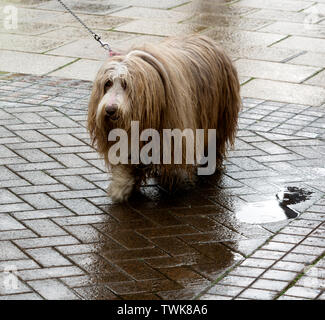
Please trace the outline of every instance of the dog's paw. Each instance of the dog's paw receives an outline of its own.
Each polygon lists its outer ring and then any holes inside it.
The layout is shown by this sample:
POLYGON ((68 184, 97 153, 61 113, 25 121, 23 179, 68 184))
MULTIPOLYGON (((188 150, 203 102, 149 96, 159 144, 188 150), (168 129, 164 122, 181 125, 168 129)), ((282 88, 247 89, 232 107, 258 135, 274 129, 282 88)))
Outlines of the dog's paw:
POLYGON ((133 190, 133 184, 123 184, 125 185, 116 184, 112 183, 108 189, 108 196, 111 197, 112 201, 116 203, 119 203, 127 201, 131 194, 133 190))

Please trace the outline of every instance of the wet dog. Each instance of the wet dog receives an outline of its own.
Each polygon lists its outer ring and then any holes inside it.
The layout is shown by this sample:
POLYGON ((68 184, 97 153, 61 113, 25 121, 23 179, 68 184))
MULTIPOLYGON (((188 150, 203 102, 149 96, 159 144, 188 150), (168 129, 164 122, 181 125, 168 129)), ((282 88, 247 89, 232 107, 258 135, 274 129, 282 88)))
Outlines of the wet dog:
MULTIPOLYGON (((131 163, 132 152, 131 124, 137 121, 140 134, 145 129, 153 129, 162 134, 165 129, 193 130, 204 129, 204 136, 199 139, 191 134, 189 140, 204 153, 209 152, 209 142, 208 129, 215 129, 214 158, 218 168, 224 159, 228 146, 233 144, 235 137, 239 110, 241 106, 240 89, 237 73, 230 59, 220 47, 208 37, 195 35, 178 38, 170 38, 158 44, 145 44, 134 47, 126 53, 109 58, 101 67, 95 80, 89 104, 88 117, 88 128, 93 146, 104 159, 107 166, 112 171, 112 179, 108 192, 115 203, 127 200, 134 188, 141 185, 148 178, 156 177, 159 183, 172 190, 184 181, 195 181, 195 168, 200 165, 198 158, 203 157, 195 148, 195 161, 187 164, 185 156, 188 144, 181 141, 181 147, 177 149, 173 140, 169 145, 173 150, 170 163, 159 162, 153 163, 131 163), (109 157, 110 149, 115 143, 107 138, 113 129, 123 129, 127 134, 129 146, 126 150, 129 163, 113 163, 109 157), (180 151, 183 162, 177 164, 174 159, 180 151)), ((149 143, 149 137, 146 141, 137 141, 140 147, 149 143)), ((158 144, 163 144, 162 138, 158 144)), ((159 156, 163 157, 164 151, 159 156)))

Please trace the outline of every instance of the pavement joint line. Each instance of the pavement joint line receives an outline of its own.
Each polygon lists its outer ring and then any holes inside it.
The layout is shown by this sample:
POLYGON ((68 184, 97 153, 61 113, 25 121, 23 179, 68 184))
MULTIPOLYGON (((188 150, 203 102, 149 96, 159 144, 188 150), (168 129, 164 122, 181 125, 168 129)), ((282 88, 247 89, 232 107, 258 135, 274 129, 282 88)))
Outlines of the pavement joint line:
POLYGON ((257 78, 253 77, 250 77, 249 79, 243 82, 240 86, 243 86, 255 79, 257 78))
POLYGON ((170 7, 166 9, 164 9, 168 11, 169 10, 173 10, 173 9, 181 7, 186 5, 192 2, 193 1, 189 1, 182 3, 178 5, 170 7))
MULTIPOLYGON (((7 254, 13 261, 24 254, 27 261, 19 261, 19 269, 29 268, 29 273, 21 274, 24 279, 31 278, 37 280, 46 277, 47 281, 32 282, 21 280, 24 285, 19 291, 28 291, 26 298, 36 298, 47 299, 53 296, 61 297, 67 294, 74 298, 89 299, 101 297, 127 299, 134 292, 133 297, 169 299, 186 297, 190 298, 211 299, 226 296, 237 295, 238 299, 242 297, 272 299, 292 283, 292 279, 298 281, 304 262, 313 263, 320 258, 320 254, 324 255, 323 214, 317 215, 318 211, 324 211, 325 202, 319 198, 324 196, 325 190, 314 167, 322 167, 322 163, 325 138, 322 130, 325 105, 317 106, 320 97, 308 98, 308 93, 318 92, 322 93, 322 89, 314 89, 320 85, 299 84, 291 86, 281 82, 264 82, 279 89, 280 93, 271 94, 272 100, 254 99, 254 95, 263 97, 265 88, 262 80, 245 77, 241 87, 253 80, 243 92, 247 90, 252 97, 245 100, 243 111, 240 115, 240 121, 235 152, 231 154, 225 165, 228 171, 224 173, 225 179, 218 185, 223 187, 215 189, 219 180, 208 183, 208 193, 204 188, 198 190, 198 199, 191 194, 182 205, 163 204, 162 207, 170 211, 187 208, 184 212, 172 212, 169 221, 159 224, 157 218, 147 217, 146 212, 155 213, 155 209, 161 206, 155 195, 164 193, 152 183, 144 192, 149 201, 149 206, 135 203, 121 210, 114 208, 105 196, 105 189, 108 182, 106 171, 92 149, 88 151, 89 143, 85 131, 85 113, 91 83, 46 76, 55 72, 46 70, 47 74, 41 77, 24 75, 0 74, 0 117, 0 131, 5 133, 0 139, 0 143, 9 149, 6 157, 7 148, 1 147, 5 152, 0 160, 0 169, 5 175, 4 188, 13 194, 15 198, 8 193, 8 204, 0 207, 1 211, 10 210, 1 222, 8 218, 8 224, 1 225, 0 238, 13 244, 19 249, 7 254), (247 226, 235 217, 236 225, 228 220, 242 204, 260 201, 274 195, 276 188, 295 184, 299 187, 314 191, 315 200, 294 208, 301 213, 295 220, 269 225, 261 224, 256 228, 247 226), (72 264, 80 269, 65 270, 53 268, 42 271, 39 267, 45 261, 43 256, 39 258, 27 248, 44 248, 43 252, 60 254, 72 264), (96 264, 85 265, 83 259, 91 258, 91 254, 101 262, 111 264, 118 277, 105 279, 106 269, 97 268, 96 264), (139 243, 133 253, 133 237, 110 234, 111 227, 118 234, 120 230, 130 230, 139 243), (106 286, 99 285, 91 277, 93 270, 95 266, 96 276, 102 277, 106 286), (163 229, 169 226, 179 226, 174 219, 181 217, 186 226, 174 229, 163 229), (154 246, 156 237, 163 239, 155 245, 155 250, 142 253, 143 248, 154 246), (63 137, 55 138, 55 135, 67 134, 68 144, 77 144, 69 150, 63 137), (57 118, 47 124, 37 124, 38 114, 42 119, 51 120, 52 116, 57 118), (58 285, 51 295, 45 291, 48 284, 58 285), (88 201, 90 210, 86 212, 88 205, 79 210, 78 201, 88 201), (274 267, 275 271, 265 275, 266 270, 270 270, 273 261, 283 261, 274 267), (183 279, 183 274, 173 277, 179 266, 183 266, 180 270, 186 271, 183 279), (263 277, 275 280, 274 285, 270 281, 254 283, 263 277), (38 204, 35 200, 38 193, 45 195, 39 198, 47 200, 38 204), (58 206, 57 211, 49 209, 41 209, 42 206, 58 206), (160 280, 152 281, 152 277, 162 277, 167 281, 160 284, 160 280), (36 227, 44 224, 50 228, 48 232, 36 227), (33 146, 28 140, 29 136, 37 140, 33 146), (116 261, 125 261, 124 271, 116 261), (288 87, 288 93, 281 93, 281 87, 288 87), (277 99, 297 101, 297 103, 282 101, 275 103, 277 99), (34 195, 26 198, 29 202, 21 200, 25 194, 34 195), (42 164, 36 159, 43 159, 51 162, 42 164), (104 237, 111 239, 118 246, 111 247, 111 242, 104 237), (251 286, 265 289, 263 291, 252 290, 251 286), (246 276, 255 281, 248 284, 248 279, 240 279, 246 276), (17 117, 21 111, 31 114, 17 117), (225 235, 220 235, 218 229, 222 234, 223 227, 227 228, 225 235), (35 177, 31 173, 34 169, 39 171, 35 177), (129 222, 128 218, 135 219, 135 225, 129 222), (17 222, 26 229, 17 229, 17 222), (56 234, 67 234, 69 238, 62 237, 56 234), (314 106, 307 108, 311 99, 314 106), (228 249, 232 260, 227 260, 228 249), (285 275, 282 270, 293 270, 285 275), (41 155, 38 150, 44 152, 48 158, 41 155), (14 180, 10 180, 12 173, 16 175, 14 180), (74 199, 71 203, 64 200, 69 198, 74 199), (286 95, 293 94, 292 98, 286 99, 286 95), (316 213, 308 215, 313 209, 313 205, 316 213), (116 250, 112 255, 104 253, 116 250), (70 120, 75 123, 68 128, 70 120), (224 215, 217 219, 216 213, 224 215), (53 179, 47 180, 44 173, 53 179), (204 209, 209 200, 209 209, 204 209), (75 158, 76 164, 69 165, 75 158), (286 281, 280 284, 276 279, 286 281), (176 243, 180 246, 179 250, 175 248, 176 243), (38 134, 44 135, 46 142, 38 134), (69 154, 74 154, 69 162, 69 154), (295 172, 285 172, 291 168, 295 172), (258 239, 251 242, 240 241, 258 239), (194 251, 200 254, 193 257, 194 251), (258 90, 252 90, 256 84, 258 90), (269 151, 267 146, 275 148, 269 151), (103 227, 107 221, 109 227, 103 227), (220 247, 220 253, 214 250, 220 247), (109 251, 100 251, 104 247, 109 251), (135 266, 144 266, 140 270, 135 266), (11 201, 18 201, 11 206, 11 201), (228 276, 229 280, 221 281, 228 276), (36 176, 42 178, 38 182, 36 176), (222 263, 219 268, 219 258, 222 263), (28 253, 33 254, 33 259, 28 253)), ((281 35, 261 30, 277 21, 300 23, 302 29, 305 8, 306 4, 291 4, 295 7, 287 6, 288 14, 279 12, 282 6, 279 1, 278 11, 271 8, 249 8, 237 0, 226 4, 224 14, 210 5, 195 8, 197 13, 222 14, 225 20, 247 16, 248 25, 242 20, 235 30, 250 32, 247 43, 242 44, 244 52, 238 52, 238 58, 250 59, 250 48, 255 47, 254 34, 264 41, 252 51, 257 53, 252 59, 292 64, 292 70, 300 70, 299 65, 320 64, 323 54, 315 54, 315 60, 306 61, 311 53, 318 50, 316 40, 309 40, 314 47, 304 47, 298 38, 297 51, 286 43, 297 41, 293 39, 277 46, 282 47, 279 51, 274 43, 269 44, 275 49, 267 49, 268 39, 279 39, 281 35), (255 19, 249 15, 260 16, 255 19)), ((192 7, 189 0, 175 7, 185 7, 182 9, 164 8, 157 12, 158 16, 165 14, 180 23, 186 23, 185 19, 192 7)), ((151 34, 124 32, 125 35, 115 34, 119 44, 135 43, 151 38, 151 34)), ((54 17, 53 24, 65 21, 68 16, 56 21, 57 13, 45 8, 29 11, 32 17, 43 12, 54 17)), ((36 45, 44 55, 57 57, 50 48, 51 43, 36 45)), ((139 31, 148 32, 147 23, 141 24, 141 17, 133 19, 139 23, 139 31)), ((0 297, 9 298, 20 297, 12 293, 1 290, 0 297)), ((175 26, 177 30, 158 30, 169 35, 188 26, 175 26)), ((59 46, 63 55, 75 53, 62 47, 68 44, 66 42, 59 46)), ((86 16, 97 25, 96 14, 85 12, 86 16)), ((129 6, 135 8, 126 13, 132 15, 140 10, 142 6, 129 6)), ((95 65, 100 59, 100 51, 97 58, 90 58, 89 65, 95 65)), ((72 77, 85 77, 82 70, 75 71, 72 77)), ((298 28, 298 35, 311 38, 306 32, 298 28)), ((158 5, 147 4, 151 8, 163 6, 159 0, 154 0, 158 5)), ((66 57, 72 63, 77 62, 81 57, 66 57)), ((324 299, 325 295, 313 286, 320 299, 324 299)), ((301 292, 306 297, 311 296, 307 288, 301 292)), ((210 26, 199 33, 211 32, 215 36, 210 26)), ((163 39, 163 36, 152 35, 155 40, 163 39)), ((110 32, 122 33, 113 26, 110 32)), ((6 248, 6 242, 0 242, 1 248, 6 248)), ((304 80, 302 83, 315 76, 316 72, 304 80)), ((0 261, 7 255, 0 252, 0 261)), ((308 8, 313 7, 317 2, 308 4, 308 8)), ((280 33, 289 33, 285 27, 280 33)), ((33 31, 46 30, 33 27, 33 31)), ((43 58, 54 62, 54 58, 43 58)), ((307 67, 305 74, 311 74, 307 67)), ((64 69, 68 64, 55 70, 64 69)), ((29 48, 27 43, 22 49, 29 48)), ((226 48, 228 39, 224 39, 226 48)), ((131 32, 128 27, 122 28, 131 32)), ((282 295, 286 296, 286 290, 282 295)))
MULTIPOLYGON (((287 227, 290 227, 290 222, 285 225, 268 238, 267 238, 265 242, 263 243, 248 255, 246 256, 223 274, 216 279, 211 285, 206 288, 196 296, 192 299, 194 300, 198 299, 216 285, 216 284, 244 262, 248 258, 255 254, 255 252, 261 249, 266 245, 276 236, 281 233, 281 231, 287 227)), ((321 221, 317 226, 313 229, 300 241, 293 247, 282 255, 281 258, 277 259, 274 263, 267 268, 257 277, 255 279, 248 287, 246 287, 235 296, 233 296, 233 300, 237 297, 262 277, 262 275, 266 273, 269 269, 271 269, 273 265, 280 261, 298 246, 302 242, 304 241, 306 237, 317 229, 321 225, 325 223, 321 221)), ((302 213, 297 217, 291 221, 301 220, 300 216, 306 213, 302 213)), ((315 259, 316 263, 325 255, 325 253, 319 257, 315 259)), ((278 297, 274 298, 277 299, 278 297)))
POLYGON ((318 4, 316 0, 315 2, 311 3, 308 7, 304 8, 301 9, 297 11, 298 13, 305 12, 303 11, 307 10, 312 7, 318 4))
MULTIPOLYGON (((270 141, 275 144, 285 149, 291 153, 292 152, 298 155, 298 154, 284 146, 282 146, 276 141, 271 140, 267 139, 269 141, 270 141)), ((291 136, 294 135, 302 139, 302 137, 296 134, 299 133, 300 131, 300 129, 297 129, 295 133, 295 134, 284 134, 282 135, 287 135, 291 136)), ((284 119, 281 123, 278 123, 278 124, 274 129, 278 128, 287 122, 288 119, 284 119)), ((309 108, 302 110, 294 114, 294 116, 299 115, 303 113, 309 109, 309 108)), ((260 121, 262 121, 267 117, 271 115, 271 117, 273 112, 269 114, 267 114, 260 119, 260 121)), ((313 123, 317 121, 318 120, 316 117, 315 119, 309 122, 308 125, 309 126, 313 123)), ((256 133, 258 136, 258 131, 256 133)), ((325 68, 323 68, 324 69, 325 71, 325 68)), ((264 121, 266 121, 265 119, 264 121)))
MULTIPOLYGON (((283 256, 279 259, 278 259, 267 268, 247 287, 236 295, 234 298, 235 299, 238 297, 246 290, 250 287, 256 282, 270 269, 278 262, 280 261, 289 254, 300 244, 304 241, 306 237, 307 237, 321 225, 325 222, 321 222, 300 241, 294 245, 291 249, 287 250, 283 256)), ((282 229, 283 229, 291 224, 289 223, 288 225, 284 226, 284 228, 280 229, 268 242, 274 237, 278 234, 280 234, 282 229)), ((299 215, 297 218, 293 219, 293 221, 298 220, 299 220, 299 215)))
MULTIPOLYGON (((304 83, 318 74, 324 71, 325 69, 325 67, 322 68, 306 78, 299 83, 304 83)), ((308 85, 310 85, 309 83, 308 85)))
MULTIPOLYGON (((296 284, 300 278, 306 274, 306 273, 307 272, 303 271, 300 273, 276 296, 275 296, 274 300, 278 299, 280 297, 285 294, 288 290, 296 284)), ((311 263, 307 266, 308 270, 307 273, 312 268, 317 265, 318 262, 325 257, 325 249, 323 254, 322 254, 318 257, 311 263)))
POLYGON ((271 32, 269 32, 261 30, 262 29, 271 25, 274 24, 274 21, 271 21, 267 22, 263 25, 259 27, 258 27, 253 31, 258 31, 270 33, 271 35, 271 32))
POLYGON ((304 50, 300 52, 281 61, 279 62, 284 63, 286 63, 291 61, 291 60, 300 56, 307 53, 307 52, 309 52, 304 50))
POLYGON ((269 48, 276 44, 277 44, 293 36, 291 35, 283 35, 283 38, 280 39, 266 46, 269 48))
MULTIPOLYGON (((78 41, 78 39, 71 39, 71 41, 65 42, 57 46, 51 48, 47 50, 41 52, 40 54, 47 55, 45 54, 49 53, 51 54, 51 52, 49 52, 60 48, 78 41)), ((52 57, 53 56, 56 56, 54 55, 52 53, 52 57)), ((33 52, 28 52, 31 53, 35 53, 33 52)), ((68 57, 70 56, 66 56, 64 57, 68 57)), ((75 56, 74 58, 76 58, 75 56)))
MULTIPOLYGON (((198 299, 216 285, 224 278, 235 269, 242 264, 245 260, 253 255, 256 251, 260 249, 265 245, 271 241, 277 234, 275 233, 274 235, 273 233, 270 237, 266 239, 264 243, 263 243, 255 249, 248 255, 247 256, 243 256, 243 259, 239 260, 234 266, 228 269, 225 273, 221 275, 206 288, 196 296, 192 299, 194 300, 198 299)), ((277 231, 280 232, 281 229, 277 231)), ((246 290, 246 288, 244 288, 242 289, 246 290)), ((252 281, 251 285, 253 283, 252 281)))

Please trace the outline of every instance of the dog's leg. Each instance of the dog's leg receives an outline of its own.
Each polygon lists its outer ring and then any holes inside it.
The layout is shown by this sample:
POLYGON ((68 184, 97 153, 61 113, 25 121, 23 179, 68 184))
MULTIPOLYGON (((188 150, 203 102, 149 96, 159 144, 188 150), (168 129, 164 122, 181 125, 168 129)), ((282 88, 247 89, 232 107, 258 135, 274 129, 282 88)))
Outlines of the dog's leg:
POLYGON ((197 177, 195 173, 195 168, 193 167, 189 167, 185 170, 186 169, 169 170, 162 173, 158 180, 159 183, 162 187, 170 192, 175 192, 178 190, 187 190, 192 189, 195 185, 197 181, 197 177))
POLYGON ((112 166, 111 170, 112 172, 112 181, 108 189, 108 194, 114 202, 122 202, 127 200, 132 192, 135 184, 135 180, 132 168, 126 165, 118 165, 116 166, 112 166))

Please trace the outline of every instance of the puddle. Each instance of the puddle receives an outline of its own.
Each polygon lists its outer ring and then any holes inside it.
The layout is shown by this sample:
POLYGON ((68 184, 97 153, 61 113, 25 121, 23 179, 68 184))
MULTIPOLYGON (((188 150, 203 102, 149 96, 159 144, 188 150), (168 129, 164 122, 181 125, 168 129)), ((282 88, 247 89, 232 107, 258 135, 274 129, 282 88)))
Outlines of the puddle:
POLYGON ((284 206, 296 204, 303 202, 310 199, 313 192, 301 188, 293 187, 288 187, 283 191, 278 193, 276 196, 280 204, 280 205, 284 206))
POLYGON ((299 212, 294 209, 289 207, 289 205, 294 205, 305 201, 310 199, 312 192, 301 188, 293 187, 287 187, 287 188, 275 195, 275 199, 260 202, 250 203, 241 208, 236 214, 236 217, 239 221, 252 224, 260 224, 265 223, 278 222, 283 220, 296 218, 298 216, 299 212))

